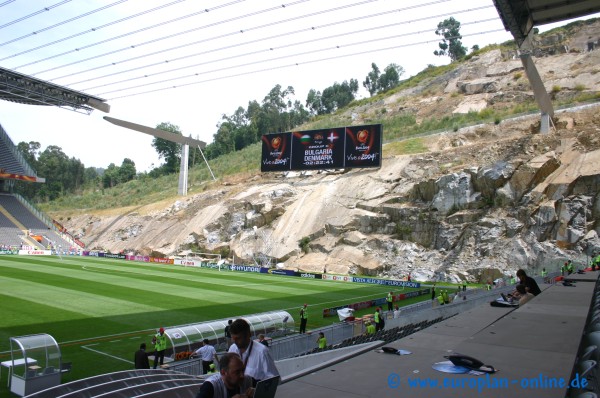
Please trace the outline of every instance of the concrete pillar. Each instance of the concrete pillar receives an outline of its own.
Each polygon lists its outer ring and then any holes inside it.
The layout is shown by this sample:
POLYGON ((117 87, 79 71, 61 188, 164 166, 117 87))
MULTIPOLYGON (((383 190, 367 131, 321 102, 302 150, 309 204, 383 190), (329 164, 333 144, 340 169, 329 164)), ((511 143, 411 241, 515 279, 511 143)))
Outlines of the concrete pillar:
POLYGON ((547 113, 543 113, 541 114, 540 133, 542 134, 546 134, 549 132, 550 128, 550 117, 547 113))
POLYGON ((188 186, 188 165, 189 149, 189 145, 183 143, 182 148, 181 157, 179 178, 178 191, 178 195, 183 196, 187 196, 188 186))

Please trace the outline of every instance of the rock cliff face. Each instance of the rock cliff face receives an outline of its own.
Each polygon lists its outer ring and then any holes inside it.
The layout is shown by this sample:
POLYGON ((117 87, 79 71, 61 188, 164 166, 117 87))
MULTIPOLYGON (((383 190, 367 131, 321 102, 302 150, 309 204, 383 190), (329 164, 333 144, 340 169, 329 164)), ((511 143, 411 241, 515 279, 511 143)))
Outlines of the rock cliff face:
MULTIPOLYGON (((91 246, 109 250, 176 255, 194 247, 223 253, 236 263, 273 261, 292 269, 400 277, 410 273, 415 279, 486 281, 524 267, 538 274, 542 267, 554 269, 567 258, 585 259, 585 255, 600 250, 600 194, 600 105, 557 113, 555 130, 545 136, 536 133, 539 116, 524 117, 437 134, 423 139, 429 151, 420 155, 384 157, 382 168, 318 173, 258 174, 247 182, 225 182, 219 189, 176 200, 160 210, 149 206, 102 217, 87 215, 73 216, 65 225, 91 246)), ((349 109, 346 116, 358 124, 368 122, 384 108, 387 115, 412 113, 419 121, 426 117, 501 107, 532 96, 520 63, 496 51, 488 52, 442 77, 429 80, 421 86, 394 95, 372 106, 349 109)), ((564 98, 582 91, 600 92, 600 51, 560 54, 535 60, 548 90, 564 98)))

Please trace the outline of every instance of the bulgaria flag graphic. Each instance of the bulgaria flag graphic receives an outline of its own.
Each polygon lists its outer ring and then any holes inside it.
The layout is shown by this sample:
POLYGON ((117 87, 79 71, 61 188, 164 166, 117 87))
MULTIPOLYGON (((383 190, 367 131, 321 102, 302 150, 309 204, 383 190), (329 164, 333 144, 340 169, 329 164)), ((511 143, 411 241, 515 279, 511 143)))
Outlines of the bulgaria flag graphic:
POLYGON ((300 142, 305 145, 310 143, 311 141, 311 137, 308 135, 304 135, 300 138, 300 142))

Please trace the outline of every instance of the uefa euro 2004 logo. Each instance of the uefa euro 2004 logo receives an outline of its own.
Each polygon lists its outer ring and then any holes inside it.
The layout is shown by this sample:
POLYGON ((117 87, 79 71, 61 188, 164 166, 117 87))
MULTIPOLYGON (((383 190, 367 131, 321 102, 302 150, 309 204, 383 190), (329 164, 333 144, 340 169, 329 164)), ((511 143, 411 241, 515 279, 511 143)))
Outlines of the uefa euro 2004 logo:
POLYGON ((367 141, 369 137, 369 132, 366 130, 360 130, 357 134, 357 138, 360 143, 365 144, 367 141))
POLYGON ((281 144, 281 139, 280 137, 276 137, 271 140, 271 144, 274 149, 279 149, 279 148, 281 144))

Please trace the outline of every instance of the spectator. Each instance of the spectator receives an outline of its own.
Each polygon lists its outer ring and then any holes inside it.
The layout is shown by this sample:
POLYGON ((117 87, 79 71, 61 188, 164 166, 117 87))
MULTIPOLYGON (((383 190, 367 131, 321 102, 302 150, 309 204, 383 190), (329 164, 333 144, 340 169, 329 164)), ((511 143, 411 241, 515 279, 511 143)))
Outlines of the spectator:
POLYGON ((234 344, 229 348, 229 352, 239 354, 245 366, 245 373, 257 381, 280 375, 267 347, 260 343, 256 343, 251 339, 250 326, 244 319, 236 319, 231 326, 231 333, 234 344))
POLYGON ((260 343, 267 347, 269 346, 269 343, 266 339, 264 335, 265 334, 259 334, 258 337, 260 343))
POLYGON ((209 339, 204 339, 201 347, 197 350, 195 352, 192 356, 193 357, 199 356, 202 360, 203 374, 207 374, 209 370, 211 364, 214 364, 213 359, 218 362, 218 357, 215 348, 209 344, 209 339))
POLYGON ((520 307, 526 303, 534 297, 536 297, 534 295, 526 291, 526 287, 522 284, 520 284, 516 286, 516 291, 518 292, 519 306, 520 307))
POLYGON ((141 343, 139 348, 140 349, 136 351, 134 355, 134 359, 135 369, 150 369, 148 354, 146 351, 146 345, 145 343, 141 343))
POLYGON ((196 398, 204 398, 249 396, 253 396, 252 383, 252 378, 244 373, 244 364, 238 355, 234 353, 227 353, 221 357, 219 364, 220 370, 219 374, 214 374, 207 378, 201 386, 196 398))
POLYGON ((393 318, 396 319, 400 318, 400 311, 398 305, 396 305, 394 310, 393 313, 393 318))
POLYGON ((519 269, 516 274, 520 281, 520 284, 523 284, 528 292, 536 296, 541 293, 541 291, 536 281, 531 277, 527 276, 524 270, 523 269, 519 269))

